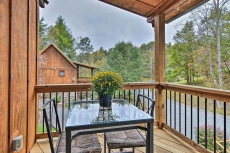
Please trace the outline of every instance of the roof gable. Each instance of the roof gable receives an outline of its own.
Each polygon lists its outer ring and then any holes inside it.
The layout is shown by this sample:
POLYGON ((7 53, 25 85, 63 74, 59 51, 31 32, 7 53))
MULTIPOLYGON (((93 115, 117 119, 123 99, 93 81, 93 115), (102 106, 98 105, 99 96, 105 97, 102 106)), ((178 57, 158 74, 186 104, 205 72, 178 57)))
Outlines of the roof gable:
POLYGON ((45 52, 49 49, 47 48, 53 47, 67 60, 75 69, 76 67, 76 65, 72 63, 70 59, 56 46, 57 45, 51 44, 50 45, 46 47, 46 48, 42 50, 40 54, 46 53, 45 52))

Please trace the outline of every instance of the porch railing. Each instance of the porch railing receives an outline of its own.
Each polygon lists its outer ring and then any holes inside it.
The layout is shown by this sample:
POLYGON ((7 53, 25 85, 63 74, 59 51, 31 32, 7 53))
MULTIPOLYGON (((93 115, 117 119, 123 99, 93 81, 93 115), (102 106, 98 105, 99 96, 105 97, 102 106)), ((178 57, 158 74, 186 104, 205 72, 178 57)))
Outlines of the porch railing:
POLYGON ((170 84, 166 84, 162 87, 165 89, 166 116, 166 123, 164 127, 170 130, 175 134, 191 144, 199 150, 200 146, 200 145, 213 152, 230 152, 229 148, 230 144, 230 139, 229 141, 230 133, 230 110, 230 91, 198 87, 193 86, 189 86, 170 84), (196 142, 199 146, 192 142, 196 142), (187 137, 182 137, 181 135, 185 136, 187 137))
MULTIPOLYGON (((38 129, 37 130, 37 138, 43 138, 47 137, 45 133, 46 133, 46 129, 43 116, 41 109, 42 105, 47 101, 50 99, 55 99, 58 104, 57 103, 57 108, 60 122, 61 126, 61 129, 64 130, 67 116, 67 113, 70 107, 71 102, 75 101, 79 101, 90 100, 98 99, 98 95, 90 90, 90 84, 88 83, 83 83, 85 84, 69 85, 71 84, 61 85, 40 85, 35 87, 35 90, 38 95, 38 100, 37 111, 38 109, 37 125, 38 129)), ((139 93, 141 93, 153 99, 155 98, 155 88, 157 84, 155 83, 139 83, 135 82, 137 83, 125 83, 123 89, 114 94, 113 97, 115 99, 124 99, 130 103, 134 104, 134 106, 137 99, 138 92, 139 93)), ((149 107, 150 103, 146 102, 146 107, 149 107)), ((157 123, 154 124, 157 125, 157 123)))
MULTIPOLYGON (((166 121, 163 125, 163 127, 189 144, 201 152, 210 152, 209 150, 216 152, 229 152, 230 140, 229 141, 230 133, 230 91, 183 85, 151 83, 125 83, 124 89, 113 95, 113 98, 124 98, 129 102, 135 104, 137 93, 141 92, 155 100, 155 89, 158 88, 159 90, 163 89, 165 94, 165 103, 166 121)), ((62 129, 64 129, 66 114, 69 108, 71 101, 84 100, 97 99, 97 95, 91 92, 89 82, 84 84, 70 85, 46 85, 36 86, 35 90, 39 97, 38 113, 40 107, 47 99, 54 98, 58 102, 59 116, 62 124, 61 125, 62 129)), ((37 134, 37 138, 41 138, 46 137, 45 132, 45 128, 42 114, 39 113, 38 122, 38 128, 39 134, 37 134)), ((154 124, 157 125, 158 121, 154 124)), ((156 107, 155 110, 159 108, 156 107)))

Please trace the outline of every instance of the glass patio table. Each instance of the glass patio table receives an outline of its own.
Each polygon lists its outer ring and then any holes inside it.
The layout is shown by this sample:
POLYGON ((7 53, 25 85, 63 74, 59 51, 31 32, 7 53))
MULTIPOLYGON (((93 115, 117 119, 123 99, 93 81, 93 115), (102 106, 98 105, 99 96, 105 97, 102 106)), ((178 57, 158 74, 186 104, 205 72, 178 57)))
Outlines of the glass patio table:
MULTIPOLYGON (((115 131, 133 129, 143 129, 147 131, 146 138, 146 153, 153 153, 153 126, 154 118, 150 116, 150 115, 139 109, 133 105, 122 99, 113 99, 112 102, 112 107, 108 108, 100 107, 99 105, 99 101, 79 101, 71 103, 70 109, 67 116, 67 120, 65 128, 66 134, 66 152, 71 153, 71 141, 75 138, 80 135, 96 133, 108 132, 115 131), (137 124, 147 123, 147 127, 142 127, 137 124)), ((103 150, 106 152, 106 149, 103 150)))

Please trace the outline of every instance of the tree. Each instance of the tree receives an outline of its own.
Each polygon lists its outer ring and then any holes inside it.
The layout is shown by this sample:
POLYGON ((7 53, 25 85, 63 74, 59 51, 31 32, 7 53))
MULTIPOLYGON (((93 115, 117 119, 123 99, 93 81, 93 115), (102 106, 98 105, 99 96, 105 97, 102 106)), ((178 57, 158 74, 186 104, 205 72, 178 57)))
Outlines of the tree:
POLYGON ((92 45, 91 44, 91 40, 87 37, 82 38, 82 37, 77 38, 79 39, 79 42, 75 43, 77 44, 78 54, 78 61, 82 63, 85 62, 87 62, 89 64, 92 62, 87 58, 91 52, 93 52, 94 49, 92 45))
POLYGON ((145 44, 145 43, 140 46, 140 48, 142 51, 143 56, 144 60, 144 63, 146 68, 149 67, 149 72, 147 68, 146 70, 146 73, 144 73, 148 76, 145 76, 146 78, 149 77, 151 82, 154 78, 155 68, 155 55, 154 57, 155 51, 155 42, 153 41, 148 42, 150 43, 145 44))
POLYGON ((196 37, 194 29, 193 22, 189 21, 187 21, 184 26, 180 31, 177 31, 177 32, 173 38, 176 43, 173 47, 172 47, 170 60, 169 65, 172 69, 173 68, 172 72, 170 75, 172 76, 168 76, 171 80, 173 76, 174 78, 180 75, 186 75, 187 84, 194 82, 194 79, 196 71, 196 66, 194 62, 194 57, 196 53, 195 50, 197 49, 196 42, 196 37))
POLYGON ((125 82, 135 82, 142 81, 142 77, 146 75, 145 73, 145 69, 143 59, 143 54, 142 56, 141 51, 138 47, 132 46, 134 45, 130 42, 120 42, 116 44, 115 47, 110 49, 108 53, 107 60, 107 62, 110 68, 110 70, 118 73, 122 76, 125 82))
POLYGON ((76 40, 72 34, 71 30, 67 26, 65 22, 64 18, 61 17, 63 16, 59 16, 55 22, 55 25, 48 28, 48 34, 47 32, 48 42, 49 44, 52 43, 56 45, 63 53, 64 51, 64 53, 69 59, 74 60, 76 59, 76 51, 75 53, 76 47, 76 40))
POLYGON ((91 61, 93 65, 99 68, 99 70, 102 70, 103 71, 108 69, 108 66, 106 62, 107 51, 105 50, 101 47, 100 49, 90 54, 91 61))
POLYGON ((45 20, 43 16, 39 21, 39 35, 40 39, 39 40, 39 49, 42 50, 47 46, 48 46, 47 37, 47 31, 48 25, 44 23, 44 19, 45 20))
POLYGON ((212 29, 213 32, 216 37, 217 41, 216 46, 217 44, 217 54, 218 70, 218 74, 219 88, 221 89, 223 88, 222 79, 222 68, 221 51, 221 41, 220 43, 221 35, 221 28, 223 21, 222 23, 222 18, 224 14, 225 9, 226 11, 225 5, 226 7, 227 2, 229 2, 229 0, 222 0, 220 3, 220 0, 213 0, 213 3, 211 3, 212 8, 211 19, 213 19, 212 22, 214 23, 214 27, 212 29))

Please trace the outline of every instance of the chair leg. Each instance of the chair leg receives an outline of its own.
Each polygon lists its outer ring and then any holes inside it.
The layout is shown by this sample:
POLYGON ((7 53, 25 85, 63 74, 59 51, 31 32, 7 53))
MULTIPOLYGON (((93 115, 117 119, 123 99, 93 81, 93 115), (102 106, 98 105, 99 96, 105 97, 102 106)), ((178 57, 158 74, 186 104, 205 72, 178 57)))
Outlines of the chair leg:
POLYGON ((111 149, 108 148, 108 153, 111 153, 111 149))
POLYGON ((133 151, 131 152, 135 153, 135 147, 132 148, 133 151))

